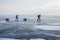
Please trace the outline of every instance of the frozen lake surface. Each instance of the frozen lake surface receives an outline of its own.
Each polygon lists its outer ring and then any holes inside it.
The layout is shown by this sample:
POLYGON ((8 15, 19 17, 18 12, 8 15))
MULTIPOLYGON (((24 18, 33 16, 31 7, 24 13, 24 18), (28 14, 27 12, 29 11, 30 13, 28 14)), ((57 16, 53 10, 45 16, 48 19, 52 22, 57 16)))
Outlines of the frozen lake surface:
POLYGON ((60 26, 55 26, 43 25, 39 25, 41 26, 36 26, 34 27, 39 29, 40 27, 40 29, 49 30, 58 30, 59 31, 60 30, 60 26))
MULTIPOLYGON (((19 18, 19 22, 18 23, 14 21, 14 18, 13 17, 11 18, 9 17, 11 19, 9 22, 6 22, 5 20, 3 20, 4 17, 0 19, 1 21, 0 21, 0 40, 18 40, 18 39, 11 39, 9 38, 9 39, 8 38, 4 38, 4 37, 8 37, 11 36, 11 37, 15 37, 15 36, 18 37, 18 36, 21 36, 21 33, 22 35, 28 35, 28 33, 25 32, 32 32, 33 31, 35 33, 35 36, 36 34, 41 33, 43 34, 43 33, 46 33, 46 34, 48 33, 48 35, 53 35, 54 36, 60 37, 60 19, 59 20, 60 16, 46 17, 45 18, 44 17, 41 18, 42 21, 41 22, 38 22, 36 21, 36 17, 28 17, 28 20, 25 22, 22 20, 24 17, 19 18), (35 32, 40 31, 41 32, 35 33, 35 32), (52 34, 49 34, 52 33, 52 34), (57 34, 57 35, 54 35, 57 34), (44 31, 44 30, 46 30, 44 31), (2 19, 2 20, 1 19, 2 19), (59 35, 59 36, 58 36, 59 35)), ((30 39, 30 40, 45 40, 45 39, 30 39)), ((33 34, 33 33, 30 33, 33 34)), ((25 39, 24 39, 25 40, 25 39)))
MULTIPOLYGON (((14 39, 4 38, 0 38, 0 40, 27 40, 25 39, 14 39)), ((42 39, 38 38, 40 39, 29 39, 32 40, 44 40, 46 39, 42 39)))

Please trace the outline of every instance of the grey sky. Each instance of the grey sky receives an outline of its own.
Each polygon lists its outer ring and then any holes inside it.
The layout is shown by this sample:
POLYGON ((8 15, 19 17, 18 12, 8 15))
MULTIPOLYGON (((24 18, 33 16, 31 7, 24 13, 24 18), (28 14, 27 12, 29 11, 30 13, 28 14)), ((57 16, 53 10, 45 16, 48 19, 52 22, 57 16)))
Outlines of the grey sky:
POLYGON ((60 15, 60 0, 0 0, 0 15, 5 15, 18 14, 25 15, 23 14, 27 15, 31 14, 32 15, 40 14, 47 15, 60 15))

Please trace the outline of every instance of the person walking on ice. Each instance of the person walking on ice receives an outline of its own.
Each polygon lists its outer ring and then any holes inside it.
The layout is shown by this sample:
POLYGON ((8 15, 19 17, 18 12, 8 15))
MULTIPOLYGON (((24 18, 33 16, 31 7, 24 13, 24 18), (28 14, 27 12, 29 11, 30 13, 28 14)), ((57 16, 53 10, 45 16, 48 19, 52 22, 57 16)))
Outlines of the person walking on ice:
POLYGON ((18 16, 20 15, 16 15, 16 17, 15 21, 18 22, 19 17, 18 16))
POLYGON ((38 14, 37 17, 38 17, 37 20, 39 23, 41 20, 41 14, 38 14))

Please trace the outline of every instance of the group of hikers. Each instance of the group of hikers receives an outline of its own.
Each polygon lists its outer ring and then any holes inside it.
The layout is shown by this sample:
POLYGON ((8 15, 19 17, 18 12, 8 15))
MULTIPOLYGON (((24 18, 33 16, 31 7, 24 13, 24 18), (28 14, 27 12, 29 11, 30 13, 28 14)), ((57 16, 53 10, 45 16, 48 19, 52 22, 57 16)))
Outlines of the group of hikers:
MULTIPOLYGON (((41 20, 41 15, 39 15, 41 14, 37 15, 37 21, 40 22, 41 20)), ((15 21, 18 22, 19 21, 19 17, 18 16, 20 15, 16 15, 15 17, 15 21)), ((23 21, 27 21, 27 18, 24 18, 23 21)), ((4 19, 7 21, 9 21, 9 19, 7 18, 4 19)))

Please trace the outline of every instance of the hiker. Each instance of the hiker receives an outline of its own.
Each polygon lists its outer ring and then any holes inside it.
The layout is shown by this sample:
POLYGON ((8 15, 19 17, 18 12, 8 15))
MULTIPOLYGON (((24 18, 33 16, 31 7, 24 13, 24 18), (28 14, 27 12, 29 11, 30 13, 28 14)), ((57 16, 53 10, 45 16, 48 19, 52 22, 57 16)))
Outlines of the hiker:
POLYGON ((36 17, 38 17, 37 21, 40 22, 41 20, 41 15, 40 14, 36 17))
POLYGON ((16 15, 16 18, 15 20, 17 23, 19 18, 17 17, 20 15, 16 15))
POLYGON ((27 21, 27 18, 24 18, 23 21, 27 21))

